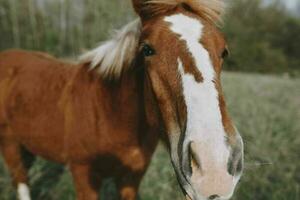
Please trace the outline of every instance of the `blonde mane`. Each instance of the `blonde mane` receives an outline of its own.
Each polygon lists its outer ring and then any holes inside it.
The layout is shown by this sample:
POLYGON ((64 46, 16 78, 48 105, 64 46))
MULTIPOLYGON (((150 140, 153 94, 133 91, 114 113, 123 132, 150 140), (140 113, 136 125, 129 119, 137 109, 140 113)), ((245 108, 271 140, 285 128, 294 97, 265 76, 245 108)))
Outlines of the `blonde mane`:
POLYGON ((112 39, 105 42, 98 47, 84 54, 80 58, 81 63, 90 63, 90 69, 96 69, 100 75, 104 78, 108 78, 110 79, 115 78, 119 78, 124 70, 129 67, 132 63, 136 54, 137 49, 141 31, 141 24, 140 20, 136 20, 124 26, 121 30, 117 31, 112 39))

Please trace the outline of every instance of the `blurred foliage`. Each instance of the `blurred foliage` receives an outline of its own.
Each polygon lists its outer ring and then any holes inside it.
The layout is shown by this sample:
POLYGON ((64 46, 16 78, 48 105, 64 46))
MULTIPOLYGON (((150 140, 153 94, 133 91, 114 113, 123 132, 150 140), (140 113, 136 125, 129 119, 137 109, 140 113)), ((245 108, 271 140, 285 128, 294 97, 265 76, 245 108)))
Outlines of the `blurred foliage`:
MULTIPOLYGON (((45 51, 60 57, 74 57, 81 53, 84 49, 95 47, 99 41, 104 40, 113 29, 120 27, 129 21, 134 17, 129 0, 97 0, 9 0, 0 0, 0 31, 1 37, 0 50, 16 47, 25 49, 45 51)), ((281 73, 288 72, 291 74, 300 74, 300 19, 290 14, 280 3, 276 2, 267 6, 262 3, 262 0, 232 0, 228 7, 227 13, 225 21, 224 31, 227 37, 231 54, 225 65, 226 69, 236 71, 247 71, 265 73, 281 73)))
POLYGON ((225 21, 224 31, 228 41, 231 54, 226 63, 226 69, 232 70, 267 73, 276 73, 289 72, 293 74, 299 73, 300 69, 300 19, 290 14, 278 1, 268 6, 264 6, 261 0, 235 0, 229 7, 225 21))
POLYGON ((114 28, 119 27, 132 19, 131 7, 129 5, 129 0, 112 0, 108 1, 104 0, 97 1, 93 0, 7 0, 0 0, 0 34, 2 39, 0 45, 1 50, 12 48, 21 48, 35 50, 46 51, 57 56, 76 56, 85 48, 95 47, 99 41, 103 41, 114 28))

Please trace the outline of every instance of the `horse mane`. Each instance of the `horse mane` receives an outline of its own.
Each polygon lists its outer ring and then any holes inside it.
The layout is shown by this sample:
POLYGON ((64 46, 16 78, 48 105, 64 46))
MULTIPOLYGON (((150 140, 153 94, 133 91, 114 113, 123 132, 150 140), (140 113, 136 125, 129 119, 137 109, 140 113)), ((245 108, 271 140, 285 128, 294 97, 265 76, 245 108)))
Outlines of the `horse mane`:
POLYGON ((151 16, 160 15, 174 9, 178 6, 182 6, 186 9, 190 10, 191 11, 210 22, 214 24, 216 24, 220 22, 222 22, 222 16, 224 12, 225 8, 225 5, 224 0, 147 0, 149 1, 144 1, 142 8, 142 12, 146 13, 146 15, 151 16))
POLYGON ((98 47, 84 54, 80 58, 80 63, 88 63, 90 67, 90 70, 96 69, 100 75, 104 78, 112 79, 119 78, 124 70, 129 67, 130 67, 135 57, 138 45, 141 32, 141 21, 138 19, 126 25, 118 31, 116 31, 113 37, 109 40, 104 42, 98 47))

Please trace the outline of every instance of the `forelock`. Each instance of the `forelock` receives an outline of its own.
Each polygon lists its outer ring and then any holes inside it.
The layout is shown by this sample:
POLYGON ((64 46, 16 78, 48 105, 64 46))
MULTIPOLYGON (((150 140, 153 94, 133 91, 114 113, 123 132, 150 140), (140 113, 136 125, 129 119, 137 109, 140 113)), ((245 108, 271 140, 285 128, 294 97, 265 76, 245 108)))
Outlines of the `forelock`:
POLYGON ((222 22, 222 18, 225 8, 225 6, 224 1, 218 0, 150 0, 148 1, 144 1, 143 5, 141 8, 142 12, 144 12, 147 16, 152 17, 158 15, 163 15, 163 14, 175 9, 175 8, 179 6, 184 6, 182 7, 186 8, 200 17, 212 23, 217 24, 221 22, 222 22))

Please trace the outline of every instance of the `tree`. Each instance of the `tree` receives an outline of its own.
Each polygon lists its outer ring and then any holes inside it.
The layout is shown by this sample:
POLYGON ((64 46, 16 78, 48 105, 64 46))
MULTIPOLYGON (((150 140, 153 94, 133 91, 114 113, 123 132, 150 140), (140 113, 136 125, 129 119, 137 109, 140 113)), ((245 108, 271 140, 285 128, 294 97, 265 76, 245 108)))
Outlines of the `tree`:
POLYGON ((300 39, 299 41, 300 32, 298 25, 300 20, 289 15, 282 5, 276 2, 265 7, 260 0, 236 0, 235 2, 229 10, 226 17, 224 30, 228 39, 231 56, 226 63, 226 68, 230 70, 251 71, 269 73, 287 72, 291 69, 299 69, 300 65, 299 51, 300 39))
POLYGON ((18 1, 14 0, 10 0, 9 2, 10 12, 10 18, 12 26, 12 32, 14 43, 14 44, 16 47, 20 47, 20 35, 19 31, 18 14, 17 10, 18 8, 18 1))

